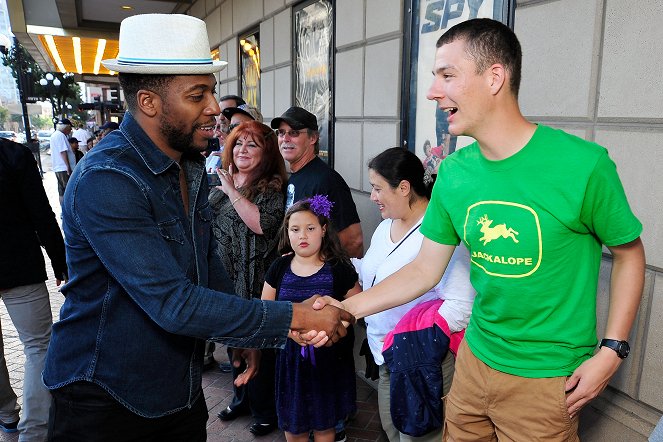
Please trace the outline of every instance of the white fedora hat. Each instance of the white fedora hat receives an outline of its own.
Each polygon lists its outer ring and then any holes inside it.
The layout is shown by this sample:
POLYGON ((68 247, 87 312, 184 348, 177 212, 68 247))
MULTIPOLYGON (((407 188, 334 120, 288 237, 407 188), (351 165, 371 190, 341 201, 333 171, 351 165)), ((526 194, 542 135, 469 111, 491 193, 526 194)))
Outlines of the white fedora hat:
POLYGON ((110 70, 122 73, 186 75, 190 74, 207 74, 220 71, 228 64, 224 61, 215 61, 211 59, 209 42, 205 22, 192 16, 177 14, 139 14, 127 18, 121 21, 118 58, 103 60, 103 65, 110 70))

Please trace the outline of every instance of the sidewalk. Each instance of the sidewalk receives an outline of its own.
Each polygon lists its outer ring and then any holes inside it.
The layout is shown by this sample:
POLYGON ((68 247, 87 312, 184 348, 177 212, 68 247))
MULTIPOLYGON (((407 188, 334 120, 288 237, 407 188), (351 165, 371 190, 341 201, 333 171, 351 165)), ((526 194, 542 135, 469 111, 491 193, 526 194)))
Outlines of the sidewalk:
MULTIPOLYGON (((247 430, 252 423, 250 416, 243 416, 231 422, 223 422, 217 418, 217 413, 222 410, 230 403, 232 392, 231 375, 223 373, 215 368, 203 373, 203 388, 210 416, 207 424, 208 442, 238 442, 259 440, 264 442, 285 441, 283 433, 279 431, 258 439, 247 430)), ((600 397, 582 411, 579 434, 582 442, 646 442, 648 438, 644 434, 652 429, 642 429, 638 432, 626 426, 623 422, 636 421, 632 428, 638 428, 637 416, 627 410, 620 414, 602 412, 600 397)), ((357 400, 358 414, 349 424, 347 430, 348 442, 387 442, 386 438, 381 431, 377 406, 377 392, 358 376, 357 381, 357 400)), ((3 303, 0 302, 0 319, 6 359, 11 383, 22 404, 23 365, 25 361, 22 345, 3 303)), ((60 210, 57 193, 57 186, 54 174, 50 172, 51 162, 49 155, 41 155, 44 168, 44 185, 51 204, 58 220, 60 219, 60 210)), ((49 290, 54 321, 58 321, 60 308, 64 300, 55 283, 47 256, 44 255, 47 262, 47 270, 49 278, 46 283, 49 290)), ((217 361, 228 360, 224 346, 218 345, 214 355, 217 361)), ((18 433, 8 434, 0 431, 0 442, 18 440, 18 433)))

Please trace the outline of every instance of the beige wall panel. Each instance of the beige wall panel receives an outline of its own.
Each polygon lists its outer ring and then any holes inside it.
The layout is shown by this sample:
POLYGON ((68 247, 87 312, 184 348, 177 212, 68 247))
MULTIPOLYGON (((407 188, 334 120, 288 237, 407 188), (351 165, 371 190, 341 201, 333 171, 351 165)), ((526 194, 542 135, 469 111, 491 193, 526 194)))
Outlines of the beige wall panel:
POLYGON ((400 145, 399 144, 400 123, 396 122, 386 122, 384 123, 364 122, 363 145, 363 158, 361 166, 362 178, 362 191, 370 192, 371 188, 366 167, 367 163, 374 157, 388 148, 400 145))
POLYGON ((217 96, 219 97, 224 96, 229 94, 228 91, 228 83, 220 83, 217 90, 218 90, 217 96))
POLYGON ((274 64, 289 62, 291 58, 292 47, 291 42, 292 29, 291 22, 291 9, 286 9, 274 17, 274 64))
POLYGON ((346 181, 351 188, 358 189, 361 187, 361 182, 362 164, 361 157, 362 123, 338 122, 335 125, 335 138, 334 167, 346 181))
POLYGON ((275 71, 275 79, 274 112, 275 116, 279 116, 292 105, 292 95, 291 91, 292 77, 292 70, 290 66, 282 68, 275 71), (276 85, 280 85, 277 88, 276 85))
POLYGON ((270 18, 260 23, 260 57, 261 69, 267 68, 273 66, 274 62, 274 19, 270 18))
POLYGON ((206 8, 205 0, 198 0, 193 4, 189 10, 188 14, 201 19, 205 18, 206 13, 205 7, 206 8))
POLYGON ((264 0, 264 15, 266 16, 278 10, 284 6, 284 0, 264 0))
MULTIPOLYGON (((648 271, 645 276, 645 285, 640 307, 628 340, 631 344, 631 354, 621 365, 618 371, 610 381, 610 385, 634 398, 638 399, 639 389, 639 374, 642 369, 642 362, 647 350, 644 345, 644 337, 647 333, 649 310, 649 295, 653 289, 655 272, 648 271)), ((597 337, 599 341, 606 336, 605 332, 608 318, 610 289, 610 280, 613 260, 609 258, 602 260, 597 295, 597 337)))
POLYGON ((366 0, 366 14, 369 18, 366 23, 366 39, 402 30, 403 15, 403 0, 366 0))
MULTIPOLYGON (((228 62, 228 55, 227 42, 218 46, 220 56, 221 60, 228 62)), ((219 72, 219 81, 224 81, 233 76, 230 75, 231 67, 227 64, 226 68, 219 72)))
POLYGON ((216 0, 206 0, 206 14, 210 14, 213 10, 218 4, 216 0))
POLYGON ((563 0, 516 9, 515 30, 523 49, 523 62, 521 87, 519 97, 524 115, 578 117, 587 117, 595 106, 590 101, 592 85, 592 64, 595 41, 594 32, 599 15, 596 0, 563 0))
POLYGON ((647 346, 643 363, 642 375, 640 391, 640 400, 660 410, 663 410, 663 376, 661 375, 663 356, 663 321, 660 320, 663 318, 663 276, 659 272, 655 278, 655 282, 651 306, 651 318, 646 337, 647 346))
POLYGON ((240 95, 239 87, 238 85, 238 81, 236 80, 232 80, 227 83, 228 88, 227 89, 227 94, 238 95, 240 95))
POLYGON ((340 52, 336 54, 335 103, 335 112, 337 117, 358 116, 362 116, 363 78, 363 71, 364 49, 361 47, 345 52, 340 52))
POLYGON ((217 8, 209 15, 205 19, 209 42, 212 48, 216 47, 221 41, 221 23, 220 8, 217 8))
POLYGON ((275 115, 274 104, 275 85, 274 82, 274 71, 262 72, 260 82, 261 96, 260 100, 261 106, 261 110, 265 123, 268 124, 275 115))
POLYGON ((399 107, 400 103, 399 99, 401 91, 400 77, 401 67, 400 59, 401 39, 395 39, 380 43, 366 46, 364 89, 364 115, 368 117, 375 116, 399 117, 400 113, 399 107))
POLYGON ((233 0, 233 33, 243 33, 250 27, 257 24, 263 16, 263 0, 233 0))
POLYGON ((663 87, 661 87, 660 72, 663 65, 663 53, 660 42, 663 41, 663 29, 661 22, 663 15, 663 3, 659 0, 640 0, 636 2, 627 2, 620 0, 607 0, 605 27, 605 40, 602 60, 601 85, 598 117, 663 118, 663 87))
POLYGON ((643 224, 644 228, 642 238, 645 245, 648 264, 658 267, 663 269, 663 219, 660 201, 663 201, 663 175, 659 172, 663 161, 663 132, 636 132, 597 130, 596 135, 596 142, 606 147, 616 164, 632 209, 643 224))
POLYGON ((228 72, 228 78, 238 77, 239 68, 238 65, 238 55, 237 38, 232 38, 226 42, 226 53, 228 65, 226 69, 228 72))
POLYGON ((221 39, 225 40, 233 35, 233 15, 232 17, 233 5, 232 7, 233 1, 229 0, 224 3, 220 6, 221 24, 221 39))
MULTIPOLYGON (((372 236, 377 226, 382 220, 380 213, 375 203, 370 200, 370 196, 367 194, 361 194, 353 192, 354 199, 361 222, 364 244, 364 251, 366 252, 369 248, 372 236)), ((357 361, 365 361, 365 357, 359 357, 357 361)), ((362 326, 362 334, 364 330, 362 326)), ((360 338, 358 334, 356 338, 360 338)), ((358 355, 357 351, 354 355, 358 355)))
POLYGON ((337 0, 336 5, 336 46, 338 47, 363 40, 364 36, 364 0, 337 0))

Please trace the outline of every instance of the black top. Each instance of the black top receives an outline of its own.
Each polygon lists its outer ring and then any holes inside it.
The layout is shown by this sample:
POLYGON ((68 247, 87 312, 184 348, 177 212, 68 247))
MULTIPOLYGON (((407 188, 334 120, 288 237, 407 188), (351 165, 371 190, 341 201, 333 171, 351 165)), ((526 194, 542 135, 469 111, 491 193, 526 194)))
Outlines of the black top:
MULTIPOLYGON (((333 297, 341 302, 347 293, 355 284, 358 280, 358 276, 354 267, 348 265, 341 262, 335 262, 331 264, 331 270, 333 278, 333 297)), ((271 265, 265 275, 265 281, 276 290, 278 300, 278 294, 280 290, 280 285, 285 273, 290 267, 294 255, 290 254, 277 258, 271 265)))
POLYGON ((323 160, 317 156, 298 171, 291 174, 288 183, 286 209, 299 200, 317 195, 327 195, 334 204, 331 213, 331 222, 338 233, 351 225, 360 222, 354 201, 349 187, 339 173, 327 165, 323 160))
POLYGON ((66 279, 67 272, 63 237, 45 192, 33 155, 26 146, 4 139, 0 139, 0 206, 2 210, 0 220, 0 290, 38 283, 47 279, 44 260, 40 245, 45 248, 51 261, 55 276, 59 279, 66 279))

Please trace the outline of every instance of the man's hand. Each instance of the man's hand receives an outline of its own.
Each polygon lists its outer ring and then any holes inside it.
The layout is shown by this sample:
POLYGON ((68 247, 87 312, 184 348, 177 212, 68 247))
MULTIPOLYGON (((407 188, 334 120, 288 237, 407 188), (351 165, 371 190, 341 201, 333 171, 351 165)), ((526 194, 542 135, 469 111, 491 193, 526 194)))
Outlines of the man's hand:
POLYGON ((305 333, 301 333, 297 331, 289 330, 288 337, 297 343, 301 346, 312 345, 317 348, 323 346, 328 342, 329 338, 324 331, 319 331, 312 330, 305 333))
POLYGON ((240 367, 242 360, 245 362, 246 366, 245 370, 237 376, 233 384, 238 387, 247 384, 249 380, 256 376, 258 372, 261 356, 260 350, 254 349, 248 349, 234 348, 232 352, 232 363, 235 368, 240 367))
POLYGON ((331 305, 343 309, 343 304, 339 301, 329 296, 325 296, 323 297, 321 296, 316 298, 313 304, 313 309, 318 310, 322 309, 327 305, 331 305))
MULTIPOLYGON (((330 305, 336 307, 340 309, 345 309, 344 305, 336 299, 329 296, 322 297, 318 297, 314 302, 312 308, 316 310, 322 310, 325 306, 330 305)), ((343 321, 343 325, 346 329, 350 325, 348 322, 343 321)))
POLYGON ((570 392, 566 399, 566 403, 570 417, 574 417, 586 404, 597 396, 604 390, 608 383, 619 367, 622 361, 612 349, 603 347, 591 358, 587 360, 578 367, 566 382, 565 387, 566 393, 570 392))
MULTIPOLYGON (((319 296, 314 296, 301 303, 293 303, 293 317, 291 325, 291 330, 300 333, 300 336, 306 336, 307 339, 313 339, 314 336, 321 337, 320 333, 324 333, 329 338, 325 345, 330 345, 336 342, 347 334, 347 330, 343 323, 352 324, 356 322, 355 318, 349 312, 334 306, 330 306, 320 310, 313 310, 312 305, 319 296)), ((318 342, 317 346, 323 345, 318 342)))

